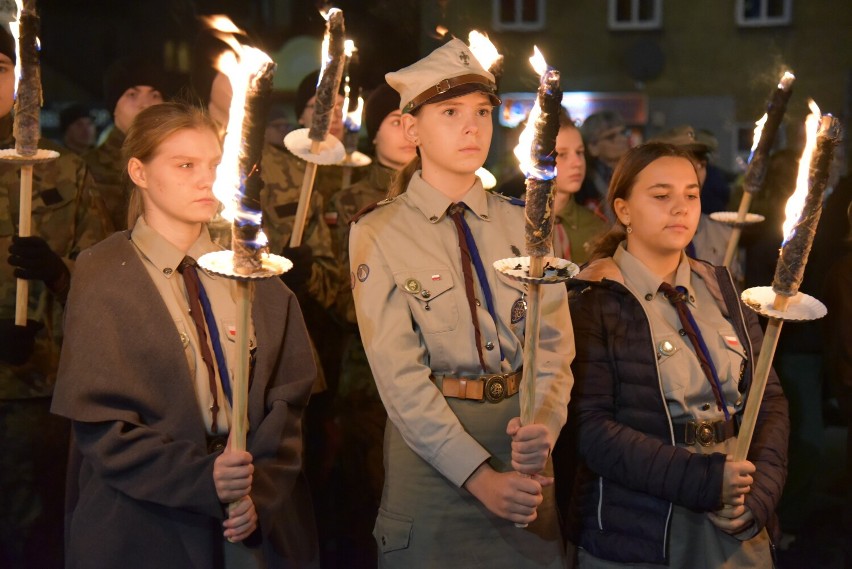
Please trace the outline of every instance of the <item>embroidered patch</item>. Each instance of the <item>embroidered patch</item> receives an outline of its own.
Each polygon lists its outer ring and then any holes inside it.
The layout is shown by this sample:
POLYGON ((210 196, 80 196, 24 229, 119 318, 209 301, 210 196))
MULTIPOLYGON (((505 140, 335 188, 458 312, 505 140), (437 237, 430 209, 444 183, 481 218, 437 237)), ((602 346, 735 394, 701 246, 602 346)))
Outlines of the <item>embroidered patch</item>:
POLYGON ((459 51, 459 59, 462 64, 466 66, 470 66, 470 59, 469 55, 465 52, 461 51, 460 53, 459 51))
POLYGON ((437 281, 441 280, 441 275, 439 274, 435 274, 431 275, 431 280, 433 281, 437 281))
POLYGON ((357 278, 360 282, 364 282, 367 280, 370 271, 368 265, 364 264, 360 264, 357 269, 357 278))
POLYGON ((511 309, 511 323, 516 324, 525 318, 527 308, 527 304, 524 298, 522 297, 514 302, 511 309))
POLYGON ((355 289, 356 277, 354 272, 350 272, 350 283, 351 289, 355 289))
POLYGON ((723 336, 724 339, 728 347, 732 348, 737 349, 741 348, 741 344, 736 336, 723 336))

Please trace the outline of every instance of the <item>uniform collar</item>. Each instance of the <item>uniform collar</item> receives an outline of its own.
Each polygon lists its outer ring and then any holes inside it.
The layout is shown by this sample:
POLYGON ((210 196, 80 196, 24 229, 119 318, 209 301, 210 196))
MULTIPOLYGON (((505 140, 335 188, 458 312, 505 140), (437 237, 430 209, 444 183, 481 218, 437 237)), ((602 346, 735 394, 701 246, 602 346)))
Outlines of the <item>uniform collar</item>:
MULTIPOLYGON (((638 259, 626 250, 626 242, 621 242, 613 255, 613 260, 618 266, 627 282, 643 297, 650 299, 655 297, 663 280, 652 272, 638 259)), ((689 302, 693 308, 697 308, 695 296, 691 281, 692 272, 686 255, 682 251, 679 263, 675 273, 674 286, 685 288, 689 302)))
MULTIPOLYGON (((182 252, 146 223, 143 217, 139 217, 131 233, 131 239, 146 259, 154 265, 159 273, 168 279, 177 273, 178 267, 186 255, 182 252)), ((186 254, 197 260, 206 253, 217 251, 217 247, 210 238, 207 226, 203 224, 201 233, 186 254)))
MULTIPOLYGON (((418 169, 413 175, 406 192, 412 202, 431 223, 436 223, 444 217, 450 205, 454 203, 450 198, 423 180, 418 169)), ((475 182, 464 196, 459 201, 465 203, 469 210, 482 220, 488 221, 490 218, 488 213, 487 196, 478 177, 475 182)))

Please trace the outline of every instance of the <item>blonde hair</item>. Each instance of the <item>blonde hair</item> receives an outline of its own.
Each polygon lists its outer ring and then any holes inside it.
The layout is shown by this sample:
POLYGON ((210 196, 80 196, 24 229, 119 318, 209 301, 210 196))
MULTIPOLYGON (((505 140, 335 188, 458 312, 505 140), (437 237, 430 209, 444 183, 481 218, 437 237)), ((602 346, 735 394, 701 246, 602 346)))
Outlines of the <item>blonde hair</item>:
MULTIPOLYGON (((209 129, 219 138, 219 131, 217 125, 209 115, 201 109, 184 103, 168 102, 149 107, 138 114, 129 128, 122 147, 122 156, 125 167, 123 175, 128 177, 127 165, 131 158, 135 158, 143 163, 148 163, 156 154, 161 143, 176 132, 187 129, 209 129)), ((132 229, 139 216, 144 214, 144 205, 140 190, 133 183, 129 200, 127 226, 132 229)))

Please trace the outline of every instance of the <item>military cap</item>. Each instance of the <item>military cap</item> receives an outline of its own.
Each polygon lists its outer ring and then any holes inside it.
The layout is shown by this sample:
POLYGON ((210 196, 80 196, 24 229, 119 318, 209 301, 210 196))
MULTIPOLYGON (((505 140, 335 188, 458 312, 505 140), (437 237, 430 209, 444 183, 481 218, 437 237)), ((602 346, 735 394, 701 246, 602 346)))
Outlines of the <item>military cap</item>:
POLYGON ((699 156, 707 154, 712 149, 709 145, 698 140, 692 127, 688 125, 681 125, 660 133, 649 139, 649 142, 661 142, 671 144, 699 156))
POLYGON ((496 86, 493 74, 484 69, 466 44, 458 39, 453 39, 415 63, 398 71, 386 74, 385 79, 400 95, 400 110, 404 113, 410 113, 426 103, 433 103, 461 96, 476 91, 483 92, 488 95, 493 105, 500 105, 500 100, 496 94, 496 86))

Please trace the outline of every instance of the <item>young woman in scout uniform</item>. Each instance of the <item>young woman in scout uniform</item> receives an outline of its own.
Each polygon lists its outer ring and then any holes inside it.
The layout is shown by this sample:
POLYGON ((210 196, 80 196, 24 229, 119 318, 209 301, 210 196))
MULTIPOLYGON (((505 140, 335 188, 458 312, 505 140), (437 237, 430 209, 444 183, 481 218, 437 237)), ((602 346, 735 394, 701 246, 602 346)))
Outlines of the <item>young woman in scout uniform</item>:
POLYGON ((536 422, 520 427, 517 391, 523 352, 525 293, 523 284, 505 279, 492 268, 493 261, 519 255, 524 245, 523 209, 504 198, 486 193, 474 172, 484 163, 492 136, 492 108, 497 102, 493 76, 482 68, 464 43, 454 39, 415 64, 385 77, 400 94, 404 133, 417 147, 419 156, 403 170, 393 196, 352 225, 350 240, 351 276, 359 327, 375 379, 390 419, 385 434, 385 486, 375 529, 381 567, 563 567, 564 555, 551 494, 548 455, 564 421, 572 379, 569 367, 574 352, 565 291, 563 287, 544 287, 540 336, 536 422))
POLYGON ((772 567, 768 529, 786 477, 787 405, 775 373, 770 374, 748 460, 732 462, 738 424, 763 336, 755 315, 742 305, 727 269, 688 258, 683 251, 694 235, 700 214, 698 175, 688 153, 669 144, 651 143, 630 150, 615 169, 607 200, 619 221, 597 247, 592 261, 571 284, 570 302, 577 352, 572 368, 577 379, 571 402, 571 424, 582 465, 574 484, 573 518, 577 523, 580 567, 709 567, 772 567))
POLYGON ((253 374, 248 399, 248 452, 225 449, 230 417, 229 393, 235 355, 232 331, 235 323, 234 281, 216 277, 193 265, 194 260, 215 249, 205 225, 218 208, 211 188, 222 152, 215 124, 197 109, 167 102, 142 111, 129 129, 124 145, 128 175, 135 185, 129 211, 140 214, 128 231, 117 233, 79 256, 65 320, 66 335, 52 411, 72 420, 75 443, 69 470, 68 567, 300 567, 315 557, 316 544, 309 504, 299 503, 307 492, 301 476, 301 415, 316 373, 300 311, 293 296, 277 278, 255 282, 252 317, 253 374))

